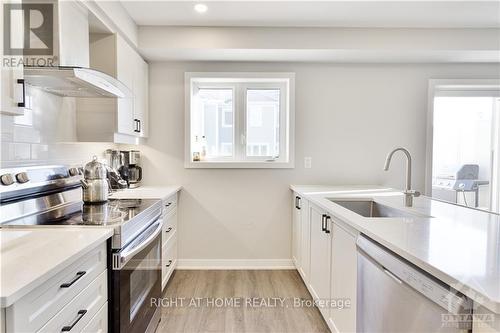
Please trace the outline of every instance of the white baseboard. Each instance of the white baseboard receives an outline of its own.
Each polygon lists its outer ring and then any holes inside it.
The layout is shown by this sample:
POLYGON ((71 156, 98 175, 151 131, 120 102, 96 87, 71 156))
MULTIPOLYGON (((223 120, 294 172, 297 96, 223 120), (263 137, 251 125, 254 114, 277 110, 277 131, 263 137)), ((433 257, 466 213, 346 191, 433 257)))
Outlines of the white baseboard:
POLYGON ((292 259, 178 259, 178 261, 176 269, 183 270, 276 270, 295 269, 292 259))

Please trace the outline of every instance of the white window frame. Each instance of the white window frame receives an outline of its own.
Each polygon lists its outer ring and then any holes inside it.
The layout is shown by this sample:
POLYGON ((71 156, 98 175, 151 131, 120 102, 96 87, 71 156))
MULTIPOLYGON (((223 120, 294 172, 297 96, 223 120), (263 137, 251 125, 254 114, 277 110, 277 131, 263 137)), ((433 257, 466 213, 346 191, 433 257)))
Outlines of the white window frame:
POLYGON ((294 168, 294 127, 295 117, 294 113, 295 105, 295 73, 261 73, 187 72, 185 75, 185 168, 294 168), (192 158, 191 140, 192 130, 191 118, 196 106, 192 102, 198 89, 223 88, 233 87, 233 143, 233 157, 223 157, 194 162, 192 158), (246 134, 246 90, 253 89, 267 89, 280 88, 280 153, 278 157, 267 156, 269 157, 246 156, 246 138, 242 133, 246 134))

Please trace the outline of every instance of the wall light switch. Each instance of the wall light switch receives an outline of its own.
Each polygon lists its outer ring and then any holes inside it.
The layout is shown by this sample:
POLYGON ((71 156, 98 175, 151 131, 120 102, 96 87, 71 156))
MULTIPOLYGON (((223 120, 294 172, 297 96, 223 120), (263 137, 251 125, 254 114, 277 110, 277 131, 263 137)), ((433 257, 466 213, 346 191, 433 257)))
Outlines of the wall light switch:
POLYGON ((308 169, 312 168, 312 157, 304 157, 304 168, 308 169))

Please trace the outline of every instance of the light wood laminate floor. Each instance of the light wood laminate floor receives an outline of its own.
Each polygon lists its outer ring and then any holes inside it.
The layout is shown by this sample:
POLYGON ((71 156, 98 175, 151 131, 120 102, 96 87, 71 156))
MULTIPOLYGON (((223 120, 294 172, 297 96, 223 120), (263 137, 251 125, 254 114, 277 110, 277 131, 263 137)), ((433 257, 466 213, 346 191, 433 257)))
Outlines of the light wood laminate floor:
POLYGON ((296 270, 217 270, 207 271, 179 270, 174 273, 167 286, 163 295, 161 320, 156 333, 191 332, 292 332, 296 333, 317 332, 330 332, 316 307, 309 306, 297 306, 299 300, 311 300, 311 297, 296 270))

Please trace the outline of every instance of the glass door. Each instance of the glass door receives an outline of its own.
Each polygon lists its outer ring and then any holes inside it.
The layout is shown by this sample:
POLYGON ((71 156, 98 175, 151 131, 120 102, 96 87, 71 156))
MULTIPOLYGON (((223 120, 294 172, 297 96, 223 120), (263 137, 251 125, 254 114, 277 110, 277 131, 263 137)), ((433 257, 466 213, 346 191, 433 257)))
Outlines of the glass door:
POLYGON ((432 102, 432 150, 431 189, 430 194, 434 198, 465 206, 500 213, 499 200, 500 182, 499 178, 500 118, 500 90, 469 86, 465 87, 450 86, 448 89, 441 87, 435 90, 432 102))

